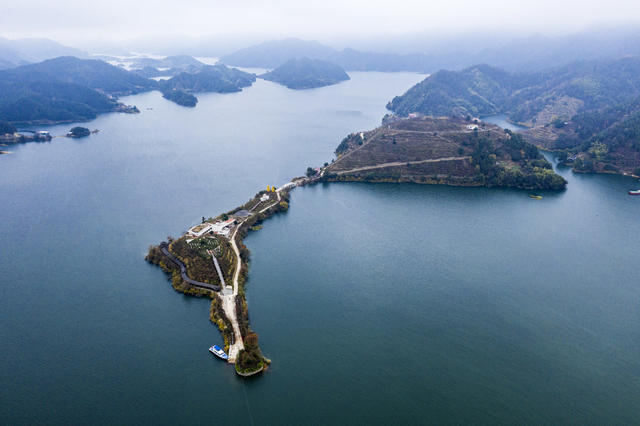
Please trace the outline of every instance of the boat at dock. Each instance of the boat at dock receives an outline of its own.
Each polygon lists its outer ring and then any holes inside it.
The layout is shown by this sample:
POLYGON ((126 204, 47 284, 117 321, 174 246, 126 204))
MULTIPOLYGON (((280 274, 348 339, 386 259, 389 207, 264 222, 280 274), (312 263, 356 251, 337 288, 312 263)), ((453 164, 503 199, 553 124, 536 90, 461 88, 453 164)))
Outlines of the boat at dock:
POLYGON ((209 348, 209 351, 218 357, 224 360, 228 360, 228 356, 224 351, 223 349, 216 345, 214 345, 209 348))
POLYGON ((630 196, 631 195, 640 195, 640 189, 636 190, 631 190, 628 192, 630 196))

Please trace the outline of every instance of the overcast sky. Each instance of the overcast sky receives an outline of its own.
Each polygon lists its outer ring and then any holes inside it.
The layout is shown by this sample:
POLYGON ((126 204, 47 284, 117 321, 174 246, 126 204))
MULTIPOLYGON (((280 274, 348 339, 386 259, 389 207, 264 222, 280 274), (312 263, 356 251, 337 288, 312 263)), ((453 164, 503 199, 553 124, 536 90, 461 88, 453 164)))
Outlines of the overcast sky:
POLYGON ((536 0, 529 1, 415 0, 225 0, 103 0, 0 0, 0 35, 10 38, 31 37, 48 37, 72 45, 95 39, 114 41, 145 37, 182 35, 195 37, 225 35, 291 36, 324 40, 342 37, 349 38, 401 34, 414 32, 447 34, 480 30, 553 33, 573 32, 592 25, 624 23, 640 23, 640 11, 639 0, 536 0))

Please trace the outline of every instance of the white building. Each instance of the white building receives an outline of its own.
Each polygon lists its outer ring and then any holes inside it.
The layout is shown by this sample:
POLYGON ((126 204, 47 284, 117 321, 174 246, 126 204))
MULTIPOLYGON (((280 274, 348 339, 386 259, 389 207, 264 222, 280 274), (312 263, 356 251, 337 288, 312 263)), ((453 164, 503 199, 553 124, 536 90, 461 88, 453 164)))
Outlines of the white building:
POLYGON ((296 187, 297 186, 296 183, 292 182, 289 182, 285 184, 280 188, 283 190, 285 190, 296 187))
POLYGON ((211 231, 214 225, 210 223, 206 222, 197 225, 189 229, 188 233, 193 236, 198 237, 202 236, 211 231))

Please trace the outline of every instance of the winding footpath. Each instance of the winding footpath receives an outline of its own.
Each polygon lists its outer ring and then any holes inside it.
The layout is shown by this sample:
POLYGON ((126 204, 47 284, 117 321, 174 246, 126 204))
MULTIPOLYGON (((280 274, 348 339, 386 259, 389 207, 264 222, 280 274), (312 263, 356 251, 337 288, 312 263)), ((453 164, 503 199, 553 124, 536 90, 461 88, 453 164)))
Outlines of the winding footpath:
POLYGON ((218 292, 221 290, 221 287, 217 285, 202 282, 194 280, 188 277, 186 273, 186 267, 181 261, 168 251, 166 245, 161 246, 161 251, 174 263, 180 267, 181 275, 182 279, 189 284, 198 287, 218 292))

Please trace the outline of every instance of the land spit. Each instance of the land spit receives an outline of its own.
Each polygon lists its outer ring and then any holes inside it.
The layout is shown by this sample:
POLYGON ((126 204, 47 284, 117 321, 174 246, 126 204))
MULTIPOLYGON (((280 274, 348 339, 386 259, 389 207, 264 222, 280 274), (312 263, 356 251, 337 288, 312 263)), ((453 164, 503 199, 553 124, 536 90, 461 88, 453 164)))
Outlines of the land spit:
POLYGON ((287 211, 290 189, 317 181, 321 176, 306 178, 297 178, 280 188, 270 187, 265 191, 261 191, 242 206, 213 218, 205 219, 178 238, 169 238, 158 245, 150 247, 146 260, 159 266, 171 276, 172 285, 176 291, 199 297, 207 297, 211 299, 210 319, 218 325, 224 339, 229 363, 235 364, 236 373, 244 377, 250 376, 265 370, 270 362, 262 353, 258 345, 257 334, 250 329, 244 286, 248 271, 249 251, 243 243, 244 238, 250 230, 260 229, 259 224, 264 220, 277 213, 287 211))

